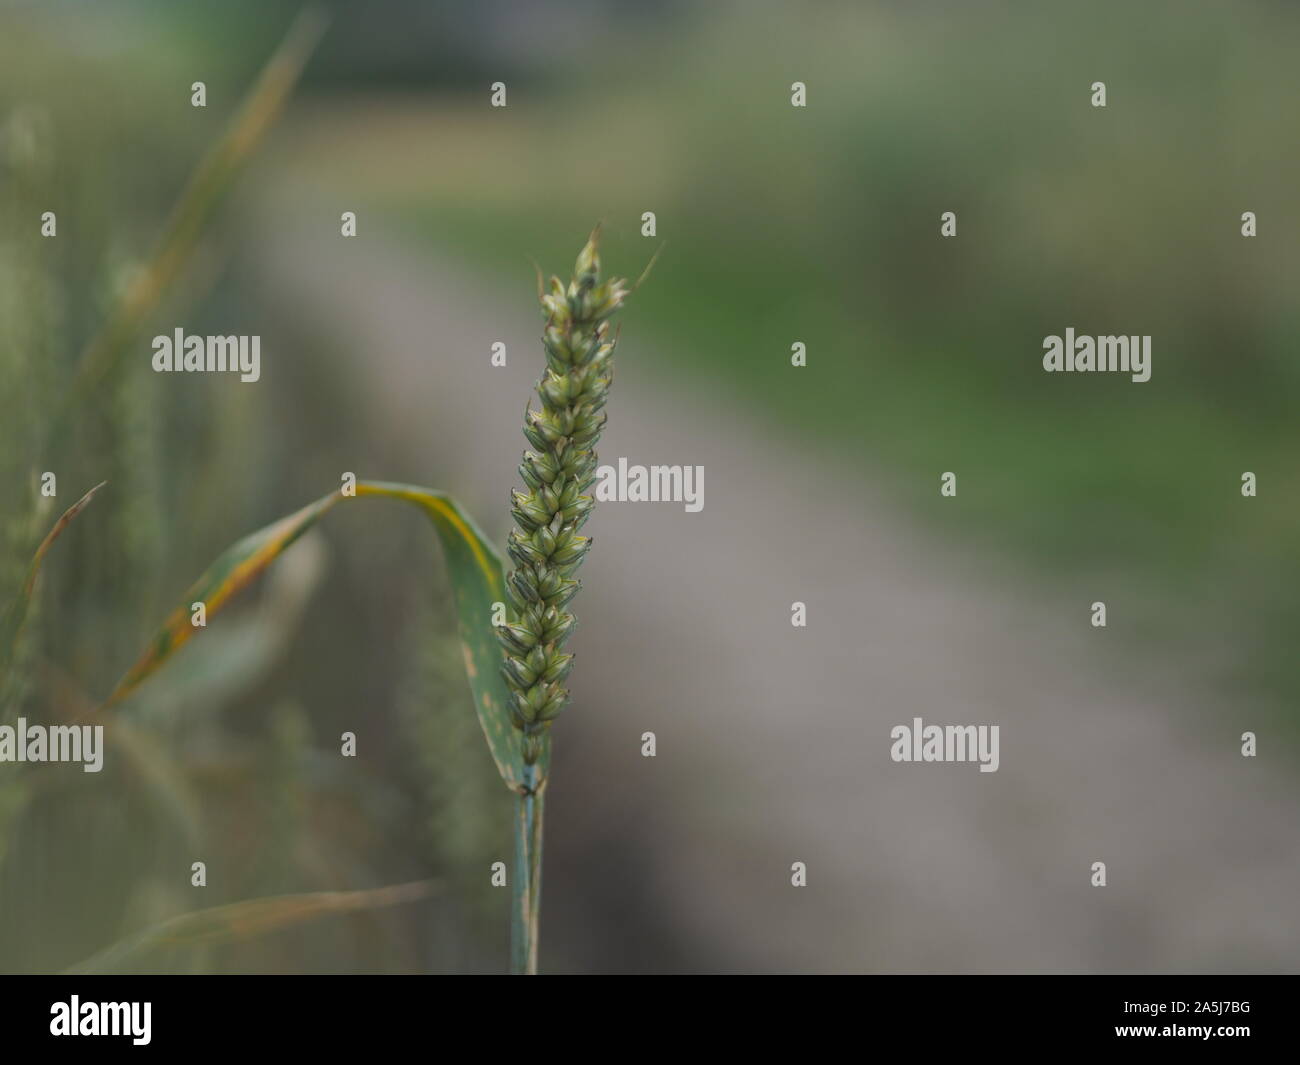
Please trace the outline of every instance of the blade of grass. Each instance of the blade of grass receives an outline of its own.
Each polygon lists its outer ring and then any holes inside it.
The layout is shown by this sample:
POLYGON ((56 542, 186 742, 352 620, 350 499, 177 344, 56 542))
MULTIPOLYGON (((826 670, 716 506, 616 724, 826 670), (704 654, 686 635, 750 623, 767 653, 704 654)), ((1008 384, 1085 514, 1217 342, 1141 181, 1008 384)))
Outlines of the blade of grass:
POLYGON ((54 542, 75 517, 86 507, 94 496, 107 482, 102 482, 90 490, 62 514, 38 547, 29 566, 24 584, 17 597, 7 608, 0 620, 0 688, 3 683, 28 614, 37 579, 44 558, 54 542))
POLYGON ((407 903, 428 897, 435 887, 432 881, 423 881, 366 890, 306 893, 253 899, 183 914, 125 938, 66 970, 66 974, 91 974, 115 972, 161 949, 244 940, 320 918, 407 903))
POLYGON ((204 156, 175 206, 146 266, 141 270, 107 322, 82 352, 72 390, 68 391, 69 409, 76 409, 110 372, 169 286, 188 261, 209 218, 234 177, 279 114, 328 25, 328 18, 321 8, 309 7, 301 12, 229 124, 223 137, 204 156))

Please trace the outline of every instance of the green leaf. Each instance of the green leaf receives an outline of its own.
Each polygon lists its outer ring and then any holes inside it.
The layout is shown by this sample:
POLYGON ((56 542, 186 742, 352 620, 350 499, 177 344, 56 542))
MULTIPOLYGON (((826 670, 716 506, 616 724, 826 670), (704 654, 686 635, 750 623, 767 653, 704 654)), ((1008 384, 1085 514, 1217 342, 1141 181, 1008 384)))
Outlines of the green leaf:
POLYGON ((309 893, 277 896, 243 901, 184 914, 127 937, 66 970, 66 974, 91 974, 116 972, 160 949, 245 940, 318 918, 416 901, 432 894, 433 882, 423 881, 366 890, 309 893))
POLYGON ((503 570, 500 556, 467 513, 447 494, 411 485, 376 482, 358 482, 355 497, 336 491, 228 548, 194 584, 143 653, 110 694, 105 707, 121 701, 158 670, 182 646, 204 629, 191 625, 191 604, 203 601, 208 621, 238 592, 257 577, 338 502, 369 497, 389 498, 416 505, 431 519, 448 563, 458 615, 462 654, 478 717, 497 769, 509 787, 520 793, 539 792, 545 781, 549 751, 530 774, 523 764, 521 738, 509 719, 506 685, 500 675, 502 654, 492 629, 492 605, 505 599, 503 570))
POLYGON ((440 538, 449 567, 458 615, 459 631, 464 662, 479 720, 500 774, 510 788, 519 792, 539 790, 547 775, 549 751, 536 766, 536 784, 532 783, 523 761, 521 737, 510 720, 508 708, 509 694, 501 674, 502 652, 492 628, 492 604, 505 601, 503 565, 500 556, 467 513, 452 498, 443 493, 408 485, 378 482, 360 482, 357 487, 358 496, 372 495, 402 500, 420 506, 431 519, 440 538))
POLYGON ((54 542, 67 526, 89 503, 94 496, 107 482, 101 482, 65 511, 54 525, 38 547, 30 564, 24 584, 17 597, 8 607, 0 621, 0 683, 4 679, 26 620, 37 579, 44 558, 54 542))

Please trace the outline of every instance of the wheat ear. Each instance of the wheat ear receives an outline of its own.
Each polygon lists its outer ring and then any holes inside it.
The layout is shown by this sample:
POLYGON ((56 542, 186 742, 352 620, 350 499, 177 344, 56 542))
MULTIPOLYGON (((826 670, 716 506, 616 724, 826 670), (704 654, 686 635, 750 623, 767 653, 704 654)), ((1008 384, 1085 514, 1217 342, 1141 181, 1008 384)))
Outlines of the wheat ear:
POLYGON ((532 449, 526 451, 518 470, 526 488, 512 492, 512 513, 515 523, 507 544, 513 568, 506 583, 513 617, 496 631, 505 651, 503 675, 511 694, 510 712, 514 726, 522 732, 524 763, 534 765, 541 755, 549 726, 570 700, 564 683, 573 665, 573 656, 562 650, 577 623, 567 607, 581 586, 575 575, 591 542, 579 533, 595 503, 588 493, 595 479, 597 459, 594 449, 606 421, 604 409, 612 382, 615 338, 608 322, 631 291, 622 277, 600 282, 599 225, 577 258, 573 279, 566 287, 557 276, 540 296, 546 323, 543 338, 548 367, 536 388, 541 408, 527 410, 523 432, 532 449))

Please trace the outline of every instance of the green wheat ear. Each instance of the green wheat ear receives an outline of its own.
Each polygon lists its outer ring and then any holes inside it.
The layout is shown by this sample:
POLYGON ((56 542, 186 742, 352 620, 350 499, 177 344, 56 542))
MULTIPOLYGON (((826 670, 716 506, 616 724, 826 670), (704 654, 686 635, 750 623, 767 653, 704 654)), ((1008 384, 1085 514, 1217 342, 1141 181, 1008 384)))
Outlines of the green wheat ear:
POLYGON ((563 683, 573 666, 573 656, 562 651, 577 622, 567 607, 581 586, 575 575, 591 542, 578 533, 595 505, 588 492, 595 479, 597 459, 594 449, 607 419, 603 412, 612 382, 615 338, 608 323, 631 290, 624 278, 600 281, 599 225, 579 255, 568 287, 553 276, 549 291, 539 292, 546 323, 543 338, 548 368, 536 388, 542 409, 528 409, 523 432, 533 449, 525 452, 519 471, 526 489, 512 491, 512 513, 515 523, 508 540, 508 553, 514 565, 506 583, 513 619, 495 630, 506 654, 501 671, 511 695, 510 712, 513 725, 523 733, 523 762, 533 766, 541 755, 549 726, 570 700, 563 683))

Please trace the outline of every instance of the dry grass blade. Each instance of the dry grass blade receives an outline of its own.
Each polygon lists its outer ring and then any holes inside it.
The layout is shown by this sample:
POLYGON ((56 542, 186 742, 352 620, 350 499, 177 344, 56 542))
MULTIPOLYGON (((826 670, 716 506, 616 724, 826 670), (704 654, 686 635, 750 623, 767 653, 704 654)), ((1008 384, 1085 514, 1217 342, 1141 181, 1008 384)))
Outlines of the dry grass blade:
POLYGON ((67 974, 88 974, 113 972, 139 961, 158 950, 249 939, 316 919, 412 902, 431 896, 435 885, 432 881, 420 881, 374 889, 308 893, 254 899, 183 914, 126 938, 67 970, 67 974))
POLYGON ((30 564, 24 584, 18 596, 8 607, 0 623, 0 682, 2 682, 8 669, 14 649, 23 628, 43 560, 54 542, 75 517, 86 507, 94 496, 108 482, 100 482, 63 513, 39 545, 30 564))
POLYGON ((68 394, 74 405, 103 380, 189 258, 210 215, 232 179, 280 112, 327 26, 328 18, 320 8, 307 8, 300 14, 238 111, 221 140, 204 156, 175 207, 147 265, 142 269, 102 330, 95 336, 81 356, 74 388, 68 394))

